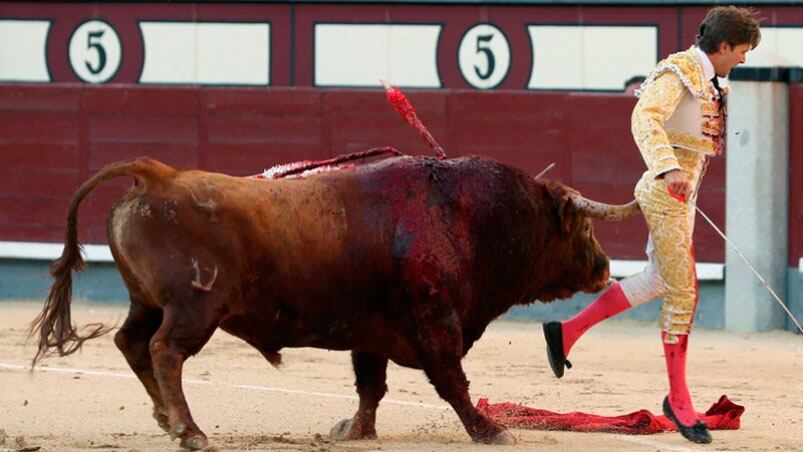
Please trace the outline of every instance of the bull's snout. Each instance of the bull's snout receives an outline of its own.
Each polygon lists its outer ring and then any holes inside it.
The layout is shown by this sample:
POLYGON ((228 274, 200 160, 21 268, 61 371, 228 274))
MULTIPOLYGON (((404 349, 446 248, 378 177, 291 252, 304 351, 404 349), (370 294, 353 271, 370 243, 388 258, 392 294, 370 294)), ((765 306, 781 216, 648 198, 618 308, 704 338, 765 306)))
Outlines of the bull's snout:
POLYGON ((591 284, 586 291, 590 293, 595 293, 603 289, 609 285, 610 273, 609 261, 606 255, 600 252, 594 254, 593 260, 591 284))

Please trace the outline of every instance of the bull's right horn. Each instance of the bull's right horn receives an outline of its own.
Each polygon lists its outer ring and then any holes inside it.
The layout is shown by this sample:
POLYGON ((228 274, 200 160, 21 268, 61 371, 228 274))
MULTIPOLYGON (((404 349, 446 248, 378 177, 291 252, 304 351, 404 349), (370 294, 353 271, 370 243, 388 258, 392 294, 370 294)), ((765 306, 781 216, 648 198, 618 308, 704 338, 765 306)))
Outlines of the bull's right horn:
POLYGON ((640 208, 636 200, 630 202, 622 205, 613 205, 587 199, 578 194, 572 194, 571 198, 577 210, 591 218, 609 221, 620 221, 631 217, 640 212, 640 208))

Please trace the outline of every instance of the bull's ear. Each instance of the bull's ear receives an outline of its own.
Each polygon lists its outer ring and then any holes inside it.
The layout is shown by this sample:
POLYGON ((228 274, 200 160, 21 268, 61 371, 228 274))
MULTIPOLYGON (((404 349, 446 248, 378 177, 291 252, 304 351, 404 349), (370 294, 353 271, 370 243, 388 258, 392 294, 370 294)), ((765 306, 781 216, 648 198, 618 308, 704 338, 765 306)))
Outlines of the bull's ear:
POLYGON ((580 215, 571 197, 570 196, 566 196, 561 199, 561 203, 558 210, 560 224, 564 232, 569 232, 575 229, 579 220, 580 215))

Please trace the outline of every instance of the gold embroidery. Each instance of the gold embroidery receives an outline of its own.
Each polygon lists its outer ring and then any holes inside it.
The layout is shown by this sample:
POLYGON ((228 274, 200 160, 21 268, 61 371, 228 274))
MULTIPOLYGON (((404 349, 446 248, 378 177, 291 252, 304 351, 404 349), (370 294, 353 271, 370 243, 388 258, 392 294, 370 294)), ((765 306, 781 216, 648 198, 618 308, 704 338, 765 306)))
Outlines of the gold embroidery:
MULTIPOLYGON (((671 339, 674 335, 688 334, 691 329, 693 315, 697 302, 695 263, 691 247, 694 224, 694 209, 687 203, 678 201, 669 195, 666 183, 661 179, 656 179, 644 176, 637 184, 635 194, 648 225, 655 249, 655 255, 659 271, 666 288, 660 321, 663 330, 667 332, 671 339)), ((683 169, 699 174, 703 165, 683 169)), ((689 159, 689 164, 696 159, 689 159)))
POLYGON ((714 141, 709 137, 700 138, 681 132, 668 132, 669 139, 673 146, 679 148, 690 150, 703 153, 707 155, 715 155, 718 153, 714 141))
POLYGON ((659 174, 679 167, 672 151, 671 141, 663 126, 677 107, 685 93, 685 88, 680 79, 671 73, 666 73, 654 80, 642 94, 632 114, 631 128, 636 143, 649 170, 655 174, 659 174))
POLYGON ((703 77, 703 71, 698 60, 695 48, 691 47, 685 51, 672 54, 668 56, 665 60, 661 61, 642 84, 639 90, 635 93, 639 97, 645 88, 646 88, 666 72, 672 72, 680 79, 683 84, 694 97, 700 97, 704 95, 708 83, 703 77))

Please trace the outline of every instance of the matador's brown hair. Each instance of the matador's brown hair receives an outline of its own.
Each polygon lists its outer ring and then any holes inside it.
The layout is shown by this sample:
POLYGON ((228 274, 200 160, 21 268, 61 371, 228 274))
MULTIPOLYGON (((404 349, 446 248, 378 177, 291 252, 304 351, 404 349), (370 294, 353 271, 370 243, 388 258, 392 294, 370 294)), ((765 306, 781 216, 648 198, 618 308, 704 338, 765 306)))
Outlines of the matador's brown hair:
POLYGON ((700 31, 696 38, 695 44, 706 53, 713 53, 718 50, 720 43, 725 42, 734 47, 741 44, 750 44, 751 49, 756 48, 761 40, 761 33, 759 29, 760 19, 757 15, 757 11, 751 8, 745 8, 733 6, 721 6, 712 8, 707 14, 700 26, 700 31))

